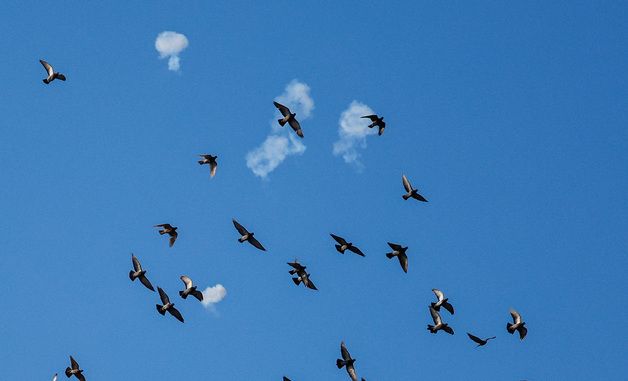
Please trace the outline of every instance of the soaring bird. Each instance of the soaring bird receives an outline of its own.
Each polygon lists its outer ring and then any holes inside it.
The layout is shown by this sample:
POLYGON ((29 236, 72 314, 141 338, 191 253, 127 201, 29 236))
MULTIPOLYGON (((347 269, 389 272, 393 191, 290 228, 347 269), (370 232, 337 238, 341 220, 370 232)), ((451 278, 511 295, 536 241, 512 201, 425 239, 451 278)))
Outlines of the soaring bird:
POLYGON ((419 201, 426 202, 428 202, 428 200, 418 193, 417 189, 413 188, 411 184, 405 175, 402 175, 402 179, 403 185, 407 193, 402 196, 404 200, 408 200, 409 198, 413 198, 419 201))
POLYGON ((352 381, 357 381, 357 375, 355 370, 354 363, 357 360, 352 358, 350 354, 345 345, 344 340, 341 343, 341 353, 342 359, 337 359, 336 362, 338 369, 340 369, 344 366, 352 381))
POLYGON ((349 242, 348 242, 343 238, 339 236, 332 234, 330 234, 331 236, 338 244, 335 245, 336 250, 342 254, 347 250, 348 250, 356 254, 364 257, 365 255, 359 248, 353 245, 353 243, 349 242))
POLYGON ((66 81, 66 76, 58 72, 55 72, 53 68, 50 64, 43 60, 39 60, 39 61, 47 72, 47 78, 43 79, 44 84, 48 84, 51 82, 55 79, 60 79, 58 80, 66 81))
POLYGON ((436 311, 440 311, 441 306, 446 309, 449 313, 453 315, 454 313, 454 309, 452 305, 448 302, 448 298, 445 298, 443 292, 437 289, 432 289, 433 293, 435 294, 437 298, 437 302, 435 303, 431 303, 431 305, 436 311))
POLYGON ((486 345, 489 340, 494 339, 497 337, 495 336, 484 339, 482 339, 470 333, 467 333, 468 337, 473 341, 478 344, 477 347, 486 345))
POLYGON ((390 253, 386 253, 386 257, 390 259, 394 257, 397 257, 404 272, 407 273, 408 269, 408 259, 406 253, 408 247, 403 247, 398 244, 388 242, 388 244, 391 248, 394 251, 390 253))
POLYGON ((183 324, 184 320, 180 312, 174 307, 174 303, 171 303, 167 294, 158 286, 158 291, 163 305, 156 304, 156 308, 159 313, 163 316, 167 310, 168 312, 183 324))
POLYGON ((367 127, 372 128, 377 126, 379 130, 377 135, 381 136, 383 133, 386 126, 386 124, 384 121, 384 117, 380 117, 377 115, 366 115, 368 116, 363 116, 360 118, 367 118, 371 120, 373 122, 367 127))
POLYGON ((155 227, 162 228, 158 231, 160 235, 168 234, 170 236, 169 243, 169 247, 173 246, 178 236, 178 235, 177 231, 178 227, 173 227, 172 225, 168 224, 160 224, 153 227, 155 227))
POLYGON ((440 315, 431 305, 429 308, 434 324, 434 325, 428 324, 427 328, 430 332, 436 334, 440 329, 452 335, 454 334, 454 330, 445 323, 443 323, 440 315))
POLYGON ((55 373, 52 379, 52 381, 57 381, 58 377, 58 375, 59 374, 55 373))
POLYGON ((267 251, 258 240, 254 237, 254 233, 249 231, 240 224, 234 219, 232 219, 233 224, 241 236, 238 240, 241 243, 248 241, 252 245, 258 249, 263 251, 267 251))
POLYGON ((293 269, 288 272, 292 275, 296 275, 297 276, 292 278, 293 282, 298 286, 301 282, 308 288, 313 290, 317 290, 317 289, 313 282, 309 278, 310 274, 306 270, 307 267, 302 265, 296 260, 293 262, 286 263, 293 268, 293 269))
POLYGON ((203 158, 197 162, 201 165, 208 164, 210 169, 210 177, 214 177, 216 173, 217 167, 218 165, 216 160, 218 156, 213 156, 209 154, 203 154, 198 156, 202 157, 203 158))
POLYGON ((290 379, 284 376, 283 375, 282 381, 292 381, 290 379))
POLYGON ((525 326, 526 323, 522 321, 521 315, 514 309, 510 309, 510 313, 512 317, 514 324, 507 323, 507 331, 512 335, 515 331, 519 331, 520 340, 522 340, 526 337, 527 333, 527 329, 525 326))
POLYGON ((283 126, 287 123, 289 124, 299 137, 304 138, 303 132, 299 123, 296 117, 296 113, 291 113, 289 108, 279 103, 274 101, 273 103, 280 112, 284 117, 284 118, 278 120, 279 124, 283 126))
POLYGON ((70 356, 71 366, 72 367, 67 367, 65 371, 65 375, 69 378, 73 375, 79 380, 81 381, 85 381, 85 377, 82 373, 83 371, 84 370, 80 369, 79 365, 76 361, 72 356, 70 356))
POLYGON ((140 282, 147 288, 152 291, 155 291, 152 285, 145 275, 147 270, 143 270, 141 265, 138 259, 132 254, 132 262, 134 270, 129 272, 129 278, 133 281, 139 278, 140 282))
POLYGON ((186 299, 188 295, 191 295, 198 299, 199 301, 203 301, 203 293, 197 290, 197 286, 194 286, 192 280, 188 277, 186 275, 182 275, 180 278, 183 282, 186 288, 183 291, 179 291, 179 295, 184 299, 186 299))

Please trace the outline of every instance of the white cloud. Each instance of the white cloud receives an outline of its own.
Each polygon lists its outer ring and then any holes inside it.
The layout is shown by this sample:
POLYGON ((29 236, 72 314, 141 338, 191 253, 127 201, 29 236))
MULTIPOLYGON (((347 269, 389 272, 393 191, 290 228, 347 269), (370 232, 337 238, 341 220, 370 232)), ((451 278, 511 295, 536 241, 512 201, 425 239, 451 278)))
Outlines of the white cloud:
POLYGON ((203 300, 202 303, 205 308, 212 311, 215 311, 215 305, 221 301, 225 298, 227 294, 227 290, 224 286, 220 284, 216 284, 216 285, 212 287, 208 287, 202 292, 203 296, 203 300))
MULTIPOLYGON (((247 167, 257 176, 263 178, 267 178, 268 174, 278 167, 289 155, 302 155, 307 148, 288 125, 282 127, 278 125, 277 119, 281 118, 280 112, 276 111, 275 117, 271 122, 271 131, 262 144, 246 154, 246 159, 247 167)), ((314 102, 310 95, 310 86, 295 79, 290 82, 285 88, 284 93, 274 99, 278 102, 287 106, 292 112, 297 114, 297 118, 301 123, 310 117, 314 108, 314 102)))
POLYGON ((366 142, 366 136, 377 134, 377 128, 367 128, 371 121, 360 117, 367 115, 375 114, 371 108, 360 102, 353 100, 347 109, 342 112, 339 121, 339 138, 333 145, 333 154, 337 156, 341 155, 346 163, 356 165, 360 170, 363 166, 359 159, 360 155, 357 148, 365 149, 367 145, 366 142))
POLYGON ((155 48, 160 54, 160 58, 164 58, 169 57, 168 62, 168 69, 172 71, 179 71, 180 67, 180 59, 179 55, 189 44, 187 37, 185 35, 171 31, 160 32, 155 41, 155 48))

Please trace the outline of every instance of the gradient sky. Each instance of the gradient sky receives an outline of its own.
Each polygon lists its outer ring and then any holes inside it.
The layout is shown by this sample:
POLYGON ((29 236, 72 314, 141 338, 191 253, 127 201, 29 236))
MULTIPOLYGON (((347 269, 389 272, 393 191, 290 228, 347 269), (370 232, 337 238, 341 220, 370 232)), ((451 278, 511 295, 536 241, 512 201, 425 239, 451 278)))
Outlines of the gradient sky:
POLYGON ((628 373, 624 328, 627 320, 628 178, 628 3, 619 1, 399 1, 393 2, 315 1, 180 1, 134 2, 71 1, 49 4, 26 0, 6 0, 2 8, 0 116, 2 299, 0 318, 2 380, 46 380, 67 366, 70 353, 79 361, 88 380, 254 380, 349 380, 335 365, 341 339, 346 341, 360 375, 369 380, 623 380, 628 373), (245 156, 268 137, 275 114, 272 102, 294 78, 308 85, 315 108, 303 123, 305 152, 290 156, 263 180, 247 168, 245 156), (332 154, 341 114, 356 99, 386 117, 388 127, 383 137, 369 136, 361 153, 361 169, 332 154), (186 318, 185 325, 154 311, 159 296, 128 280, 131 251, 139 257, 154 285, 164 287, 186 318), (178 296, 180 274, 187 274, 202 288, 222 283, 228 295, 211 310, 178 296), (457 312, 443 317, 456 331, 454 336, 426 331, 433 287, 445 290, 457 312), (164 30, 185 34, 190 44, 180 55, 180 71, 171 71, 155 49, 155 37, 164 30), (319 292, 293 286, 286 263, 296 257, 308 267, 319 292), (231 217, 250 228, 268 249, 265 254, 238 243, 231 217), (409 245, 409 274, 384 256, 387 240, 409 245), (521 312, 530 332, 523 342, 505 331, 511 306, 521 312), (347 237, 364 249, 365 258, 335 252, 331 232, 347 237), (172 250, 152 226, 167 221, 179 227, 179 239, 172 250), (402 201, 402 172, 431 202, 402 201), (220 165, 214 180, 196 162, 198 153, 217 153, 220 165), (44 86, 41 57, 69 78, 44 86), (498 337, 484 348, 476 348, 464 333, 498 337))

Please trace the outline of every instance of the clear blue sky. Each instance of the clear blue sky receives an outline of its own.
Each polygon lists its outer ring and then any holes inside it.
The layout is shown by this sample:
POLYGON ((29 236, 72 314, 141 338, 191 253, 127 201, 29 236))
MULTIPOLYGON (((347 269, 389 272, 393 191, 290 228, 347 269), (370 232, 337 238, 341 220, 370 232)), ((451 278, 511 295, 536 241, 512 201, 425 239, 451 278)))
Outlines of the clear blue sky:
POLYGON ((9 0, 2 5, 0 116, 2 299, 0 322, 2 379, 45 380, 65 368, 72 353, 91 380, 207 380, 328 380, 348 380, 335 366, 340 340, 345 340, 361 377, 372 380, 623 380, 627 375, 625 325, 628 318, 626 270, 628 266, 628 52, 628 3, 617 1, 481 1, 316 2, 298 1, 196 1, 127 2, 75 1, 55 3, 9 0), (265 140, 275 113, 272 102, 294 78, 308 84, 315 107, 303 124, 306 152, 288 157, 264 181, 247 169, 245 155, 265 140), (386 117, 389 126, 382 137, 370 136, 361 152, 362 171, 332 155, 340 114, 356 99, 386 117), (157 295, 128 280, 131 251, 141 259, 153 284, 165 288, 185 316, 185 325, 156 313, 157 295), (211 313, 194 300, 179 299, 180 274, 187 274, 203 288, 222 283, 228 294, 211 313), (443 315, 457 333, 432 335, 426 330, 433 287, 444 290, 457 310, 455 316, 443 315), (155 37, 164 30, 185 34, 190 44, 180 55, 180 72, 170 71, 155 49, 155 37), (297 257, 308 266, 319 292, 293 286, 285 262, 297 257), (409 274, 385 258, 386 240, 409 245, 409 274), (253 230, 268 250, 265 254, 237 242, 232 217, 253 230), (510 306, 520 311, 530 330, 524 342, 506 332, 510 306), (366 258, 336 253, 330 232, 348 237, 364 250, 366 258), (431 202, 402 201, 401 174, 405 173, 431 202), (179 227, 179 239, 172 250, 151 226, 167 221, 179 227), (217 153, 220 165, 214 180, 196 162, 196 153, 217 153), (66 75, 69 81, 43 85, 42 57, 66 75), (465 331, 498 338, 479 350, 466 338, 465 331))

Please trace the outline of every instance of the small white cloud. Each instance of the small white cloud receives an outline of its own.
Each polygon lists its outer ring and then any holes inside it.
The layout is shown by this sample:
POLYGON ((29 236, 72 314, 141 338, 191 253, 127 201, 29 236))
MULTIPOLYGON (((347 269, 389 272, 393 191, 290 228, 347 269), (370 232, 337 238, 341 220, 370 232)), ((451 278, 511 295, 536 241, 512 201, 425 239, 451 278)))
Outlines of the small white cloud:
POLYGON ((203 296, 203 300, 202 303, 205 308, 212 311, 215 311, 215 305, 221 301, 225 298, 227 294, 227 290, 224 286, 220 284, 216 284, 216 285, 212 287, 208 287, 202 292, 203 296))
POLYGON ((371 121, 360 117, 367 115, 375 114, 371 108, 360 102, 353 100, 347 109, 342 112, 339 121, 339 138, 333 145, 333 154, 337 156, 341 155, 346 163, 355 165, 360 170, 363 166, 359 159, 360 155, 357 148, 365 149, 367 145, 366 142, 366 136, 377 134, 377 128, 367 128, 371 121))
MULTIPOLYGON (((254 149, 248 152, 245 157, 248 168, 257 176, 266 179, 269 173, 276 169, 289 155, 300 155, 305 152, 306 147, 299 138, 295 137, 294 132, 288 125, 282 127, 278 125, 277 119, 281 117, 280 113, 276 110, 275 117, 271 122, 271 131, 262 144, 254 149)), ((310 117, 314 108, 314 102, 310 95, 310 86, 295 79, 290 82, 285 88, 284 93, 274 99, 288 107, 292 112, 297 114, 297 118, 301 123, 310 117)))
POLYGON ((189 44, 187 37, 185 35, 171 31, 160 32, 155 41, 155 48, 159 53, 161 59, 168 57, 168 69, 172 71, 179 71, 180 67, 180 59, 179 55, 189 44))

